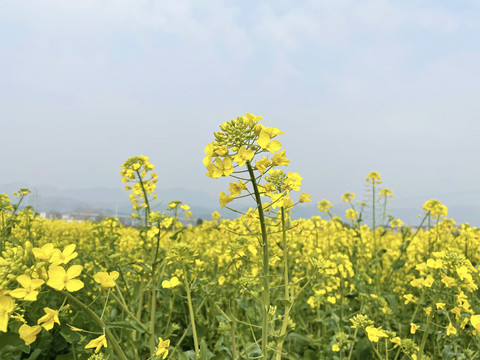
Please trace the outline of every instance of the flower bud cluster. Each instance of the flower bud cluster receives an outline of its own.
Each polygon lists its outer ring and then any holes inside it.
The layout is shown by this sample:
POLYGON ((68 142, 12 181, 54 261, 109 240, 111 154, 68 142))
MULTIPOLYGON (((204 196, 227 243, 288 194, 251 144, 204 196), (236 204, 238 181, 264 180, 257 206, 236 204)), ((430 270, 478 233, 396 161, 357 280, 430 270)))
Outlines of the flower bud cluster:
MULTIPOLYGON (((132 184, 125 187, 125 190, 132 191, 129 197, 131 202, 133 203, 133 209, 136 210, 147 207, 148 201, 147 196, 152 195, 155 190, 158 179, 158 175, 153 172, 149 173, 154 169, 154 165, 150 163, 148 157, 143 155, 131 157, 123 163, 120 173, 122 176, 122 180, 123 184, 130 183, 132 184)), ((152 197, 156 199, 156 194, 152 197)))
POLYGON ((0 259, 0 291, 9 289, 12 284, 16 282, 16 277, 26 272, 28 268, 25 264, 26 260, 28 260, 28 255, 24 248, 20 246, 12 246, 1 252, 3 253, 0 259))

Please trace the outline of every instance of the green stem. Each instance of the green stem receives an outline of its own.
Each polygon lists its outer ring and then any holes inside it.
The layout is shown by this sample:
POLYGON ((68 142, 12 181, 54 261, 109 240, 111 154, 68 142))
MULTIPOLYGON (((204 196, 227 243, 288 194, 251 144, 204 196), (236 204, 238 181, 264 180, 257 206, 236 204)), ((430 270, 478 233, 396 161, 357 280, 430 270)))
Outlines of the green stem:
POLYGON ((372 185, 372 198, 373 196, 372 205, 372 211, 373 221, 372 225, 373 229, 373 234, 375 250, 376 252, 377 248, 375 231, 376 226, 375 217, 375 183, 373 180, 372 185))
POLYGON ((145 189, 144 184, 140 173, 137 169, 136 172, 138 176, 140 185, 141 185, 143 196, 144 194, 144 200, 146 205, 145 212, 145 227, 148 227, 148 222, 150 211, 150 207, 147 193, 145 189))
POLYGON ((438 294, 436 294, 434 301, 433 300, 431 311, 427 319, 427 324, 426 322, 425 330, 423 335, 418 353, 420 355, 419 358, 420 359, 424 358, 423 357, 423 352, 426 342, 428 335, 429 328, 431 324, 434 314, 435 313, 434 308, 438 294))
POLYGON ((119 359, 123 360, 127 360, 126 356, 113 335, 106 325, 95 313, 79 300, 68 292, 63 290, 57 291, 77 306, 87 314, 97 325, 103 329, 108 340, 113 346, 114 350, 119 358, 119 359))
POLYGON ((349 354, 347 360, 350 360, 352 357, 355 343, 358 330, 358 328, 355 328, 354 335, 353 334, 353 339, 349 354))
POLYGON ((189 283, 189 279, 188 272, 185 266, 183 266, 183 268, 185 275, 185 285, 187 296, 188 305, 190 318, 192 329, 196 358, 199 359, 200 354, 197 334, 195 322, 195 315, 194 313, 192 301, 190 288, 189 283))
POLYGON ((111 295, 117 302, 131 319, 135 321, 148 335, 149 333, 149 329, 132 313, 128 308, 126 304, 123 299, 120 298, 113 293, 111 293, 111 295))
POLYGON ((258 211, 262 235, 263 268, 263 296, 262 319, 262 355, 264 360, 268 358, 267 346, 268 344, 268 313, 270 306, 269 279, 269 253, 267 233, 262 203, 259 190, 251 163, 248 160, 246 163, 252 184, 258 211))
POLYGON ((289 303, 290 298, 289 293, 289 283, 288 260, 288 250, 286 238, 286 231, 285 210, 283 206, 281 208, 282 239, 282 244, 284 252, 284 289, 286 305, 285 306, 284 316, 281 330, 280 335, 280 339, 277 345, 276 360, 281 360, 283 347, 287 331, 291 307, 289 303))

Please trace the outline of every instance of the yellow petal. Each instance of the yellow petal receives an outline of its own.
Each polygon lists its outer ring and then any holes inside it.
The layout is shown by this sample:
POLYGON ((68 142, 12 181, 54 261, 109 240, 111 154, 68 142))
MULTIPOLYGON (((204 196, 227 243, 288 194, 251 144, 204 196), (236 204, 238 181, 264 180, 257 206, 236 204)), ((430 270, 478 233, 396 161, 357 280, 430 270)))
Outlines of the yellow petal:
POLYGON ((81 281, 76 279, 72 279, 67 281, 66 286, 67 291, 72 292, 74 292, 79 290, 84 287, 84 283, 81 281))

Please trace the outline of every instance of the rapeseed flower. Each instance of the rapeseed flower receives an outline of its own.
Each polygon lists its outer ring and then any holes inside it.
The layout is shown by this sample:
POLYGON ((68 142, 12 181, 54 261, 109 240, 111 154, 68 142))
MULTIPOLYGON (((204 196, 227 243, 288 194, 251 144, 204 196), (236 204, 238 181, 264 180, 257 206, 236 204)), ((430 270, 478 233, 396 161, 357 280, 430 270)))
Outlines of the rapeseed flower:
POLYGON ((381 338, 388 337, 388 336, 385 332, 381 327, 377 328, 372 325, 370 325, 365 328, 365 330, 366 332, 369 340, 373 342, 378 342, 381 338))
POLYGON ((19 328, 18 333, 20 338, 24 341, 27 346, 36 341, 36 337, 41 331, 41 326, 36 325, 32 326, 26 325, 28 324, 24 324, 19 328))
POLYGON ((162 285, 162 287, 167 289, 171 289, 179 285, 180 285, 180 281, 179 281, 178 277, 174 276, 169 280, 164 280, 161 285, 162 285))
POLYGON ((85 349, 91 348, 95 348, 95 354, 97 354, 100 350, 102 346, 106 348, 107 348, 107 344, 106 335, 104 334, 90 341, 85 347, 85 349))
POLYGON ((33 279, 28 275, 21 275, 17 277, 17 281, 19 282, 22 287, 11 291, 10 296, 28 301, 36 301, 39 293, 38 289, 46 282, 41 279, 33 279))
POLYGON ((222 207, 222 209, 225 205, 234 200, 234 197, 226 194, 225 192, 221 192, 219 195, 219 202, 222 207))
POLYGON ((158 339, 159 342, 156 351, 155 355, 157 356, 161 356, 163 360, 164 359, 167 357, 168 353, 168 348, 170 345, 170 339, 164 340, 160 337, 158 339))
POLYGON ((248 149, 243 145, 239 149, 237 154, 234 156, 234 160, 240 167, 244 166, 247 161, 251 160, 254 156, 254 151, 250 149, 248 149))
POLYGON ((0 295, 0 331, 5 332, 7 332, 8 323, 10 316, 14 309, 14 302, 12 298, 10 296, 6 295, 0 295))
POLYGON ((59 317, 58 316, 59 314, 57 310, 53 310, 45 306, 44 310, 46 314, 37 321, 37 324, 40 325, 48 331, 52 329, 54 327, 54 323, 56 323, 60 325, 59 317))
POLYGON ((457 334, 457 330, 451 323, 451 321, 448 326, 446 328, 446 332, 447 336, 451 335, 455 335, 457 334))
POLYGON ((119 276, 119 274, 117 271, 113 271, 109 273, 107 272, 97 272, 94 276, 94 280, 101 285, 101 290, 105 290, 106 289, 115 287, 115 282, 119 276))
POLYGON ((420 328, 420 326, 413 323, 411 323, 410 326, 410 332, 411 334, 415 334, 418 329, 420 328))
POLYGON ((54 265, 66 264, 71 260, 77 257, 79 253, 75 252, 76 244, 71 244, 67 246, 66 246, 62 252, 58 251, 54 252, 49 261, 54 265))
POLYGON ((63 290, 65 289, 70 292, 74 292, 79 290, 84 287, 84 283, 80 280, 74 278, 79 276, 84 266, 78 265, 73 265, 66 271, 63 267, 59 266, 51 266, 48 271, 48 278, 47 285, 57 290, 63 290))

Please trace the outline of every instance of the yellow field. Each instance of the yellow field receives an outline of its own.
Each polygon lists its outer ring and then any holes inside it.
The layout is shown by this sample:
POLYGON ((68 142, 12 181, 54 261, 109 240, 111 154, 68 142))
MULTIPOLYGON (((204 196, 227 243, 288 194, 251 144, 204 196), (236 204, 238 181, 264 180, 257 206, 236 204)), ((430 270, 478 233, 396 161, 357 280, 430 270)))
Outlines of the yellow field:
POLYGON ((447 208, 435 200, 426 201, 422 226, 414 231, 399 220, 385 221, 385 208, 392 191, 381 187, 381 176, 373 171, 366 178, 371 198, 370 204, 358 204, 353 193, 345 193, 342 200, 351 206, 345 215, 347 223, 335 215, 329 201, 318 202, 319 216, 308 219, 292 220, 289 211, 299 203, 311 201, 309 194, 299 193, 302 176, 278 169, 290 163, 276 138, 282 132, 259 124, 261 118, 248 114, 224 124, 205 150, 207 175, 213 178, 232 177, 229 193, 221 192, 219 198, 221 207, 232 207, 239 197, 251 197, 252 207, 233 220, 222 220, 216 211, 212 219, 197 226, 185 226, 178 220, 180 215, 192 217, 189 206, 179 201, 172 202, 162 211, 155 211, 157 174, 146 156, 132 157, 123 164, 121 174, 133 205, 133 214, 142 225, 134 228, 122 226, 116 218, 108 218, 99 223, 50 220, 37 217, 31 208, 19 211, 18 205, 29 192, 20 189, 14 202, 5 194, 0 199, 1 256, 0 261, 0 359, 256 359, 480 359, 480 305, 478 300, 480 232, 468 225, 458 225, 447 217, 447 208), (369 227, 362 219, 367 212, 374 221, 369 227))

